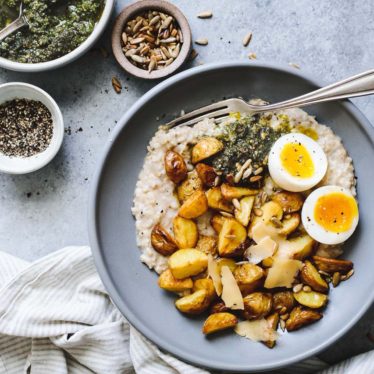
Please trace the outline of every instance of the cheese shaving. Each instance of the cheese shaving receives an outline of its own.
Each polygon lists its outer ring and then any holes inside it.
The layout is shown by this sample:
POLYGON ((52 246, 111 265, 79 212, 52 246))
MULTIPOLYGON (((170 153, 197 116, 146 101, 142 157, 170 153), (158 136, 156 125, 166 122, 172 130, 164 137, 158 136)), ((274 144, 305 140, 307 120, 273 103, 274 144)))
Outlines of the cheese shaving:
POLYGON ((222 288, 221 275, 219 271, 219 267, 217 263, 214 259, 212 255, 208 254, 208 276, 212 279, 214 287, 218 296, 221 296, 222 292, 222 288))
POLYGON ((244 308, 243 298, 241 292, 233 275, 231 271, 228 266, 223 266, 221 270, 221 279, 223 288, 221 297, 224 302, 226 307, 235 310, 243 310, 244 308))
POLYGON ((295 278, 301 268, 302 268, 303 264, 301 261, 291 259, 279 258, 275 258, 272 266, 269 270, 264 286, 266 288, 271 288, 282 287, 291 288, 295 278))
POLYGON ((246 251, 244 255, 247 257, 249 262, 254 264, 258 264, 259 263, 266 258, 270 257, 273 255, 277 248, 277 243, 268 236, 267 236, 260 240, 258 244, 250 246, 246 251))
POLYGON ((275 341, 279 335, 271 327, 269 322, 265 319, 259 319, 261 320, 239 322, 235 327, 234 330, 237 334, 251 340, 256 341, 275 341))
POLYGON ((277 242, 282 239, 282 236, 280 236, 277 229, 276 228, 266 224, 264 222, 260 221, 252 228, 252 237, 254 241, 258 244, 262 240, 267 237, 269 237, 273 240, 277 242))

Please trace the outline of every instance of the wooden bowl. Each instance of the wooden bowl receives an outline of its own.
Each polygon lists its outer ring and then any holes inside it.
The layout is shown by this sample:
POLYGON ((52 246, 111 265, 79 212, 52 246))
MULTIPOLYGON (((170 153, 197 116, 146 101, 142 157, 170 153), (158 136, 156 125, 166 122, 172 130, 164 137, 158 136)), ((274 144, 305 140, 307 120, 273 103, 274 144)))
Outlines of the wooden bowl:
POLYGON ((172 74, 180 68, 189 56, 192 40, 191 30, 188 21, 181 11, 174 5, 163 0, 140 0, 124 8, 116 19, 112 33, 112 47, 113 53, 117 61, 125 71, 134 76, 145 79, 158 79, 166 77, 172 74), (154 70, 150 72, 144 69, 139 68, 131 63, 122 50, 122 33, 127 21, 135 17, 135 16, 149 10, 156 10, 170 15, 175 18, 180 28, 183 38, 183 43, 179 54, 175 60, 169 65, 159 70, 154 70))

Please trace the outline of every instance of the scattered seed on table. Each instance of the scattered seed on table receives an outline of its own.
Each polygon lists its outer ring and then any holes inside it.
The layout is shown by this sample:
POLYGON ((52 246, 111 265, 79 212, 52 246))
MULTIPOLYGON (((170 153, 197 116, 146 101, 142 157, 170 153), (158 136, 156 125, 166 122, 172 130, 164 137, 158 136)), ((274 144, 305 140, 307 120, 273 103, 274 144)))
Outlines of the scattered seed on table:
POLYGON ((198 55, 198 52, 194 49, 192 49, 189 56, 189 61, 193 61, 198 55))
POLYGON ((208 45, 208 39, 206 38, 203 38, 195 40, 195 44, 203 46, 208 45))
POLYGON ((201 19, 207 19, 212 17, 213 15, 212 11, 208 10, 206 11, 204 11, 198 14, 197 17, 201 19))
POLYGON ((121 93, 122 88, 122 84, 121 83, 117 77, 112 77, 112 85, 114 89, 117 94, 121 93))
POLYGON ((248 32, 250 33, 247 33, 243 39, 243 46, 246 46, 244 47, 248 46, 252 38, 252 32, 248 32))
POLYGON ((295 63, 291 62, 290 61, 289 66, 293 67, 297 69, 300 69, 300 65, 299 65, 295 63))
POLYGON ((256 53, 252 52, 248 54, 248 58, 254 60, 252 59, 257 59, 257 57, 256 53))

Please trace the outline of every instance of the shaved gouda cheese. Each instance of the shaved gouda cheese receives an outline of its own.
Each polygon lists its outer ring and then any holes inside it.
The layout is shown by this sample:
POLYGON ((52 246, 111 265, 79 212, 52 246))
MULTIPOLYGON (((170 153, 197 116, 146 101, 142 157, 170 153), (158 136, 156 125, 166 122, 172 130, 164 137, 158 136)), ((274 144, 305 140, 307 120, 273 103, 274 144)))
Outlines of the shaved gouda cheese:
POLYGON ((259 319, 261 320, 239 322, 235 327, 234 330, 237 334, 251 340, 256 341, 274 341, 277 339, 278 335, 271 327, 270 323, 265 319, 259 319))
POLYGON ((277 243, 268 236, 267 236, 260 240, 258 244, 250 246, 247 250, 246 249, 245 255, 250 263, 257 264, 259 263, 266 258, 270 257, 273 255, 277 248, 277 243))
POLYGON ((222 284, 221 279, 220 268, 218 264, 213 258, 213 256, 209 254, 208 257, 208 276, 212 279, 216 292, 218 296, 221 296, 222 292, 222 284))
POLYGON ((228 266, 223 266, 221 270, 221 279, 223 288, 221 297, 224 302, 226 307, 235 310, 243 310, 244 308, 243 298, 241 292, 235 279, 231 271, 228 266))
POLYGON ((264 284, 264 288, 269 288, 284 287, 291 288, 294 280, 300 269, 302 268, 303 264, 301 261, 289 259, 279 258, 275 258, 272 267, 269 269, 267 277, 264 284))
POLYGON ((261 240, 267 237, 269 237, 273 240, 277 242, 282 239, 282 236, 280 236, 277 229, 276 228, 266 224, 263 222, 258 222, 252 229, 252 237, 254 241, 258 244, 261 240))

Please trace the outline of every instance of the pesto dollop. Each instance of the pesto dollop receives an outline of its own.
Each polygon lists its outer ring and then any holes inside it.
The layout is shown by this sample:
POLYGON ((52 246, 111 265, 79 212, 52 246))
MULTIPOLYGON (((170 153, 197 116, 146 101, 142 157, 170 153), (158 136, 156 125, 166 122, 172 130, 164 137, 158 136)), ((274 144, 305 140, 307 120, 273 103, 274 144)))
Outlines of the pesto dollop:
MULTIPOLYGON (((36 63, 50 61, 63 56, 75 49, 85 41, 92 32, 101 14, 105 0, 23 0, 24 12, 30 27, 26 27, 11 35, 0 43, 0 56, 15 61, 23 63, 36 63)), ((0 13, 4 14, 0 17, 0 27, 3 28, 11 19, 17 11, 20 2, 16 0, 4 0, 2 8, 6 9, 0 13)))

